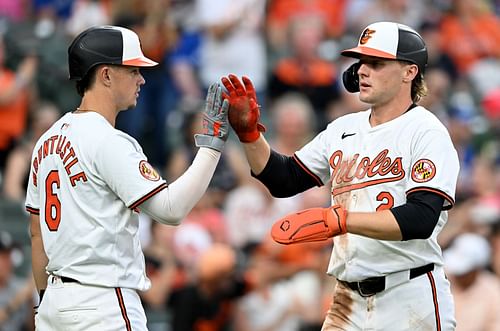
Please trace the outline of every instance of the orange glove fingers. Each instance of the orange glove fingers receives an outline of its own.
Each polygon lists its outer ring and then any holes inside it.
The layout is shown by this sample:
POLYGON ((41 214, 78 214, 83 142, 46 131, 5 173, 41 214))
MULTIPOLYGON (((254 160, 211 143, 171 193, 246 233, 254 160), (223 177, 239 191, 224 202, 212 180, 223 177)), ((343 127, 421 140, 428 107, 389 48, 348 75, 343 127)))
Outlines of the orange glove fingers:
POLYGON ((255 89, 252 82, 247 76, 243 76, 242 78, 243 84, 244 84, 247 96, 254 99, 257 103, 257 98, 255 89))
POLYGON ((236 75, 232 74, 229 74, 228 77, 234 88, 236 95, 241 96, 246 96, 247 94, 244 86, 236 75))

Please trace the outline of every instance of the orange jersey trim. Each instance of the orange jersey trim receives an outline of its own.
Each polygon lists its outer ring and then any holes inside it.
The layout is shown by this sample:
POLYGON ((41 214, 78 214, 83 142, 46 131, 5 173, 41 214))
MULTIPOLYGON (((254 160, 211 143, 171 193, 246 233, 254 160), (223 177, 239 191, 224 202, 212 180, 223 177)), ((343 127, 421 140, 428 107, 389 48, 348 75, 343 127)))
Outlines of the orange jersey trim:
POLYGON ((442 210, 448 210, 452 208, 453 207, 455 203, 454 199, 444 192, 440 190, 434 188, 426 187, 416 187, 406 192, 407 195, 419 191, 424 191, 431 192, 437 194, 441 196, 447 201, 448 201, 450 205, 448 206, 444 206, 443 205, 442 210))
POLYGON ((303 170, 308 174, 316 181, 318 186, 323 186, 323 183, 321 179, 307 168, 295 154, 292 157, 303 170))
POLYGON ((404 176, 404 172, 403 172, 396 177, 387 178, 383 178, 371 180, 365 182, 348 185, 342 187, 334 188, 331 193, 332 193, 332 197, 343 193, 348 192, 355 190, 362 189, 367 187, 384 183, 392 182, 401 180, 404 176))
POLYGON ((162 183, 162 184, 135 202, 129 206, 129 209, 135 209, 146 200, 150 198, 152 196, 156 194, 167 187, 168 186, 166 183, 162 183))
POLYGON ((126 329, 127 331, 131 331, 132 330, 130 321, 127 315, 122 293, 120 288, 115 288, 115 292, 117 297, 120 308, 121 313, 125 323, 126 329))
POLYGON ((35 215, 39 215, 40 214, 40 210, 29 206, 26 206, 26 210, 31 214, 35 215))

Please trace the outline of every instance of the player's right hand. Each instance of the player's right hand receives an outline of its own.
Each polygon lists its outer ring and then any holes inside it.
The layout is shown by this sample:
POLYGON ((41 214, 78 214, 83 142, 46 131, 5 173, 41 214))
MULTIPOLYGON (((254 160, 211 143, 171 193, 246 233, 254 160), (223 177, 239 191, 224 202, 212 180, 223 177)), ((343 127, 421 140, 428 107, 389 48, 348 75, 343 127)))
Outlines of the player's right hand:
POLYGON ((230 105, 229 114, 229 122, 241 142, 248 143, 253 142, 259 138, 260 132, 264 132, 265 128, 263 124, 259 123, 260 117, 260 112, 257 100, 255 89, 251 81, 248 77, 244 76, 242 78, 243 84, 236 75, 230 74, 226 77, 222 77, 221 81, 227 90, 229 94, 224 94, 224 99, 229 100, 230 105))
POLYGON ((206 99, 203 117, 203 129, 202 134, 195 134, 195 144, 199 147, 207 147, 222 152, 224 146, 229 134, 228 114, 229 104, 229 100, 222 100, 222 88, 218 83, 214 83, 209 87, 206 99))
POLYGON ((335 205, 328 208, 311 208, 287 215, 275 222, 271 230, 271 236, 277 242, 285 245, 290 244, 308 242, 323 241, 335 236, 347 233, 346 218, 347 220, 347 212, 341 205, 335 205))

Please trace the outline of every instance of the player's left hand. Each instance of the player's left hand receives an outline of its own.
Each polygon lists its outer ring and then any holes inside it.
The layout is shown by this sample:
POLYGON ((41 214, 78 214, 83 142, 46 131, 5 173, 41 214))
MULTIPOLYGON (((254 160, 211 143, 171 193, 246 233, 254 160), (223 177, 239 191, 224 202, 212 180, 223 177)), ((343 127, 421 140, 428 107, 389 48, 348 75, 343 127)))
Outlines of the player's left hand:
POLYGON ((219 83, 214 83, 209 87, 206 99, 203 117, 203 129, 202 134, 195 134, 195 144, 199 147, 207 147, 222 152, 226 141, 227 141, 229 133, 228 113, 229 105, 229 100, 222 100, 222 88, 219 83))
POLYGON ((312 208, 303 210, 295 213, 289 214, 275 222, 271 230, 271 235, 274 240, 281 244, 290 244, 308 242, 322 241, 338 235, 345 234, 347 230, 346 224, 347 212, 341 205, 335 205, 328 208, 312 208))

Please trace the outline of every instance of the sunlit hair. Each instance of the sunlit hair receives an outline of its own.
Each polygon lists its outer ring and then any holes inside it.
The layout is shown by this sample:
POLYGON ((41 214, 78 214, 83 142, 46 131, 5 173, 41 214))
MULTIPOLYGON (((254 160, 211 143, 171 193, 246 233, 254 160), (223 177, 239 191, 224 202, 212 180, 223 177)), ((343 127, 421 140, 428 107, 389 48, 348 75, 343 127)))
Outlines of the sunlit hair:
POLYGON ((427 86, 422 73, 418 73, 418 75, 413 79, 411 87, 411 96, 412 100, 414 103, 418 103, 421 99, 423 97, 427 95, 427 90, 428 92, 427 86))

